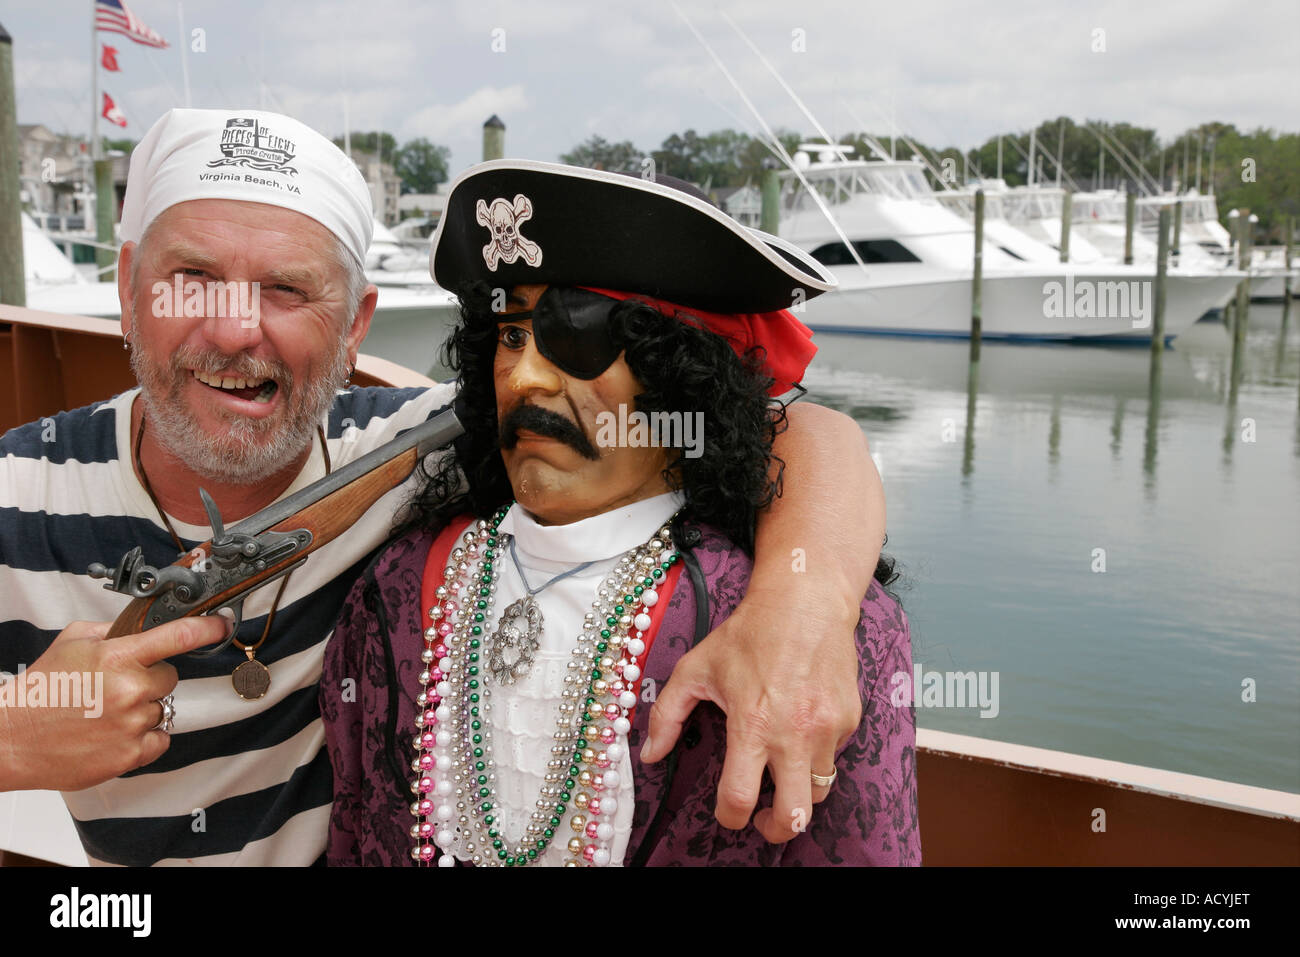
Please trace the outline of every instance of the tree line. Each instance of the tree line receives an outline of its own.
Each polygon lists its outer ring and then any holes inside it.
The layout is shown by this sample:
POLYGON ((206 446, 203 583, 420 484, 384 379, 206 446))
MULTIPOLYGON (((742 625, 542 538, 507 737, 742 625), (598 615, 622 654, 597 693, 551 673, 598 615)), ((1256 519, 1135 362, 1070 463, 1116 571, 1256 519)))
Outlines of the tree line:
MULTIPOLYGON (((450 152, 449 148, 431 143, 427 138, 420 137, 407 141, 399 147, 395 137, 388 132, 372 131, 350 134, 350 147, 354 154, 359 151, 375 155, 382 161, 390 162, 402 183, 401 193, 434 193, 438 185, 448 180, 450 152)), ((344 146, 344 137, 335 137, 333 141, 341 150, 344 146)))
MULTIPOLYGON (((1135 182, 1149 177, 1165 189, 1198 189, 1216 194, 1222 222, 1231 208, 1248 209, 1260 218, 1258 241, 1281 241, 1288 216, 1300 220, 1300 134, 1261 129, 1245 132, 1230 124, 1212 122, 1192 128, 1163 143, 1152 129, 1125 123, 1075 122, 1067 116, 1041 122, 1032 132, 1036 182, 1056 183, 1059 152, 1063 186, 1082 191, 1106 188, 1140 190, 1135 182)), ((657 149, 644 151, 630 141, 609 142, 596 134, 561 156, 559 161, 574 165, 641 173, 652 158, 657 171, 696 183, 706 190, 760 183, 765 169, 777 160, 763 142, 743 132, 725 129, 702 134, 692 130, 668 136, 657 149)), ((923 159, 933 168, 932 185, 942 189, 941 176, 950 186, 999 175, 998 150, 1001 139, 1001 175, 1010 187, 1029 183, 1030 130, 993 135, 976 149, 937 148, 908 137, 854 133, 839 137, 838 143, 852 145, 860 158, 923 159)), ((789 153, 801 142, 822 142, 820 137, 807 139, 792 131, 780 129, 776 134, 789 153)))

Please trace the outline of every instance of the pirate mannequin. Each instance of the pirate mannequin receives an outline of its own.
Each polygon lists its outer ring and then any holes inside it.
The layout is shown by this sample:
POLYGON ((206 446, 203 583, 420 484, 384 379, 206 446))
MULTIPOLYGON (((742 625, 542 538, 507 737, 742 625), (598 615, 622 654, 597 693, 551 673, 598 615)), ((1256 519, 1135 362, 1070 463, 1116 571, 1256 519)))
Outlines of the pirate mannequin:
POLYGON ((785 412, 768 401, 793 390, 815 350, 808 332, 783 306, 833 286, 817 264, 794 248, 736 225, 700 197, 666 184, 549 164, 499 160, 473 168, 454 183, 432 252, 433 276, 462 297, 462 318, 449 345, 468 422, 455 459, 430 475, 414 526, 379 555, 346 601, 325 663, 321 700, 336 785, 328 859, 335 864, 531 865, 919 863, 912 712, 890 704, 888 676, 911 667, 906 617, 883 587, 892 576, 885 560, 861 604, 857 640, 863 718, 856 730, 811 775, 823 807, 795 806, 793 840, 770 845, 753 826, 731 833, 709 813, 725 755, 723 713, 709 703, 695 708, 677 749, 661 764, 642 762, 651 701, 679 658, 735 609, 749 580, 756 513, 781 491, 770 447, 785 412), (661 443, 610 439, 599 426, 629 409, 666 421, 699 414, 706 430, 699 456, 661 443), (445 504, 459 464, 474 490, 445 504), (335 693, 347 676, 361 676, 354 701, 335 693), (509 228, 498 229, 492 210, 509 211, 509 228))

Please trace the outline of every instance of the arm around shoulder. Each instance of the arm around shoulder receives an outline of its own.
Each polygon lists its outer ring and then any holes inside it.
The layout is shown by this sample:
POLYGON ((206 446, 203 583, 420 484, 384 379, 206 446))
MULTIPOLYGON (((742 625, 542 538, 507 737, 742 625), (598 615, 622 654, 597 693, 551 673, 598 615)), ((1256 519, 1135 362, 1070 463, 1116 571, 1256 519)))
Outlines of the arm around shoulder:
POLYGON ((772 451, 784 461, 783 492, 759 518, 755 552, 755 567, 751 590, 761 591, 770 586, 784 590, 790 588, 792 571, 801 575, 794 583, 819 586, 817 590, 835 598, 836 609, 848 629, 857 617, 857 608, 872 581, 884 537, 886 520, 884 491, 864 434, 853 418, 822 406, 801 401, 787 408, 788 428, 777 437, 772 451))

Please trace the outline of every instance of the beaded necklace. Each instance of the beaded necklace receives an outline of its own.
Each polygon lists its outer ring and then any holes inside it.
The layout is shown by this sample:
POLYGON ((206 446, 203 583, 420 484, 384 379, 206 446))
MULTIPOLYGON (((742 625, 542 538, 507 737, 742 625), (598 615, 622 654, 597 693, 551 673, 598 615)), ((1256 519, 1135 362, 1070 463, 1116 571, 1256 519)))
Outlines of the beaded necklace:
POLYGON ((566 824, 575 835, 567 841, 565 866, 609 865, 616 797, 620 774, 614 766, 628 753, 627 739, 651 621, 647 610, 660 600, 655 585, 679 559, 666 523, 647 543, 623 554, 598 591, 568 667, 544 784, 524 833, 512 841, 500 831, 490 724, 491 693, 482 664, 484 638, 499 577, 497 554, 506 537, 497 532, 510 506, 470 525, 451 554, 426 628, 417 702, 413 794, 412 858, 418 863, 454 866, 453 847, 477 866, 522 866, 538 861, 566 824))

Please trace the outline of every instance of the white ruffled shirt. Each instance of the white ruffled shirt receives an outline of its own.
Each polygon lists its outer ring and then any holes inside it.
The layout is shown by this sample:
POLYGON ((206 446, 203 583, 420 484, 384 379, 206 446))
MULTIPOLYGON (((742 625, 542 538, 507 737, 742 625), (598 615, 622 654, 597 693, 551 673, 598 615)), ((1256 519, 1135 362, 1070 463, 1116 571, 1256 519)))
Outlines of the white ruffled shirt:
MULTIPOLYGON (((512 842, 522 835, 544 783, 567 667, 587 613, 600 586, 621 555, 647 541, 684 503, 680 493, 667 493, 567 525, 540 526, 518 503, 511 508, 498 530, 513 537, 517 558, 532 589, 543 588, 533 596, 543 615, 542 633, 534 662, 526 676, 507 686, 492 685, 490 722, 497 778, 498 811, 503 837, 512 842), (586 562, 594 564, 545 588, 547 581, 586 562)), ((615 832, 610 845, 612 865, 622 865, 631 833, 635 802, 634 776, 627 752, 619 763, 618 805, 612 822, 615 832)), ((498 555, 500 574, 492 613, 497 619, 511 603, 525 596, 525 587, 506 547, 498 555)), ((574 835, 568 831, 567 820, 536 864, 559 867, 568 856, 566 844, 574 835)))

